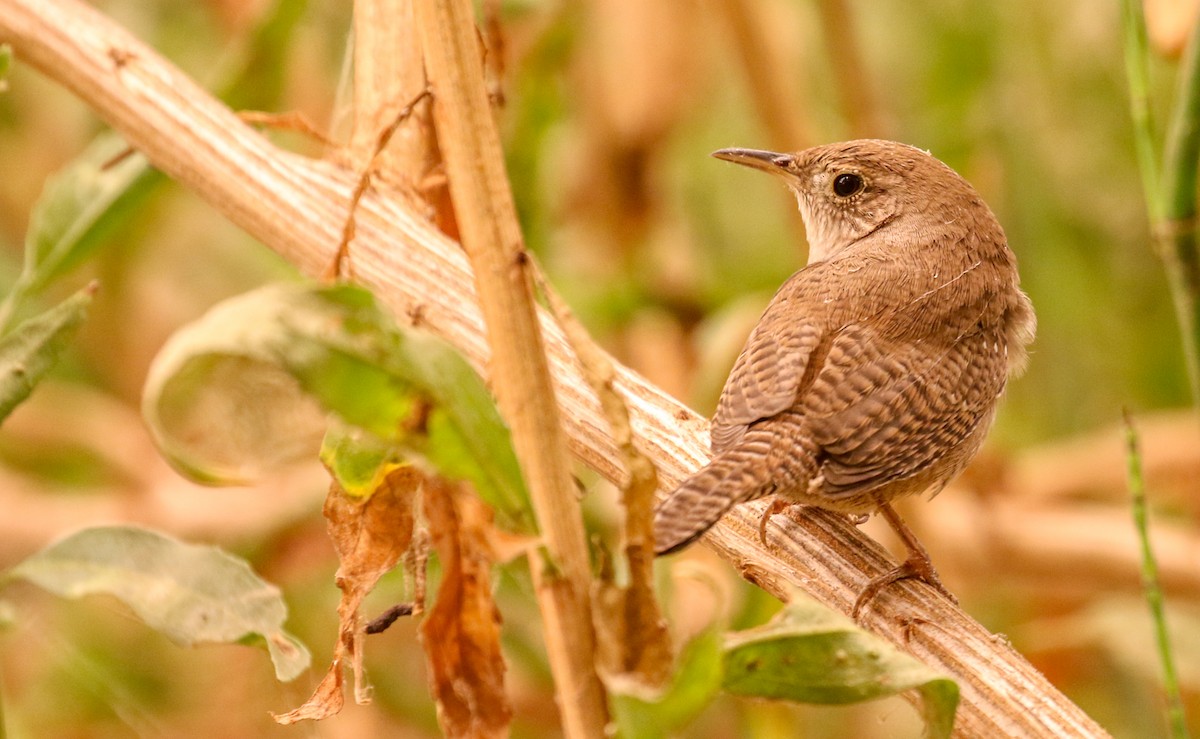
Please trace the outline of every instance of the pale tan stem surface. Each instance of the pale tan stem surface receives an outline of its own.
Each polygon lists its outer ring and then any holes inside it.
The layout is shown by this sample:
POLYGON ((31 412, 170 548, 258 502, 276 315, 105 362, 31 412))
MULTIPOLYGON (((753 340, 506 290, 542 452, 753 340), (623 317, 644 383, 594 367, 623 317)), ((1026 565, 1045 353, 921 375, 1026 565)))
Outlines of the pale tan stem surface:
POLYGON ((426 85, 420 41, 415 24, 413 0, 356 0, 354 11, 354 116, 349 149, 350 159, 359 171, 374 158, 376 166, 384 176, 411 177, 424 171, 429 143, 425 125, 418 115, 414 115, 394 137, 388 151, 375 158, 375 149, 381 132, 393 124, 398 114, 426 85))
MULTIPOLYGON (((278 150, 166 61, 95 10, 74 0, 0 0, 0 41, 12 44, 19 62, 31 64, 76 93, 158 167, 308 274, 320 274, 337 248, 356 174, 278 150)), ((1095 737, 1107 734, 1008 645, 918 582, 889 587, 868 611, 868 626, 930 665, 954 676, 963 688, 956 732, 961 736, 1095 737)), ((398 314, 424 324, 453 343, 478 367, 487 368, 489 353, 468 262, 460 247, 385 192, 369 192, 360 203, 354 255, 357 276, 398 314)), ((757 507, 744 505, 715 527, 705 541, 749 579, 782 598, 798 587, 845 613, 864 582, 891 565, 880 547, 839 517, 818 512, 790 523, 780 515, 771 525, 772 547, 757 542, 757 507)), ((707 459, 706 422, 632 372, 620 368, 617 387, 626 398, 641 448, 658 466, 662 488, 670 489, 707 459)), ((621 478, 620 458, 599 409, 560 332, 544 320, 545 342, 569 444, 580 460, 610 479, 621 478)))

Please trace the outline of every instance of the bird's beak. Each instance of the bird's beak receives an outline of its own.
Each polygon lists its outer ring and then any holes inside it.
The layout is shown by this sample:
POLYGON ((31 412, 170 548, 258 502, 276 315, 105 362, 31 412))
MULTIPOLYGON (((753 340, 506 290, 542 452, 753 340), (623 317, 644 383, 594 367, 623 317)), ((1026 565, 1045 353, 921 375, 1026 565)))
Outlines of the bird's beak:
POLYGON ((793 160, 792 155, 762 150, 738 148, 720 149, 712 153, 713 157, 747 166, 774 174, 785 174, 788 166, 793 160))

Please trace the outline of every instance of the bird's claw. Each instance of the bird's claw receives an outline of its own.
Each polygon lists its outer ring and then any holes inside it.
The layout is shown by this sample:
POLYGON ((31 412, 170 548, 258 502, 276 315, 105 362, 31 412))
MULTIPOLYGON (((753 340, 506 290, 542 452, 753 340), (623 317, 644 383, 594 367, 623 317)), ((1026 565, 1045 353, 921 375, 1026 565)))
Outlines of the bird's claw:
POLYGON ((858 621, 861 611, 887 586, 900 580, 914 578, 922 580, 957 605, 958 600, 942 583, 937 573, 928 557, 914 553, 901 564, 889 571, 872 579, 857 596, 851 611, 852 620, 858 621))

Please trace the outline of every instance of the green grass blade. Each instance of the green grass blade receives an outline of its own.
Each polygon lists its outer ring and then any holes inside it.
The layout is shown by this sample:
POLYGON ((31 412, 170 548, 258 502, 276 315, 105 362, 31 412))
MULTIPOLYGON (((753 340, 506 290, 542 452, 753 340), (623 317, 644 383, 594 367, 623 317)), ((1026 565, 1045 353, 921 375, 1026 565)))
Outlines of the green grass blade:
POLYGON ((1141 564, 1144 595, 1153 620, 1156 644, 1162 669, 1164 688, 1167 700, 1167 717, 1171 735, 1175 739, 1186 739, 1189 735, 1166 618, 1164 598, 1160 583, 1157 563, 1150 539, 1147 502, 1142 471, 1139 439, 1131 418, 1126 411, 1124 419, 1127 453, 1127 478, 1135 527, 1140 544, 1141 564))

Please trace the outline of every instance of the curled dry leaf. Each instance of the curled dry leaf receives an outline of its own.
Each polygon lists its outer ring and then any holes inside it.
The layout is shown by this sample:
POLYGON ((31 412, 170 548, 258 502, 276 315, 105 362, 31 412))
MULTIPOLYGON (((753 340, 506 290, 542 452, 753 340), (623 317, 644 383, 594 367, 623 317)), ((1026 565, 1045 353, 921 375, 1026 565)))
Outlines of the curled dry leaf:
POLYGON ((361 704, 369 702, 370 694, 362 668, 364 631, 360 609, 363 600, 371 591, 380 577, 394 567, 410 546, 413 535, 415 494, 424 479, 420 471, 410 465, 395 466, 383 476, 381 483, 370 496, 353 496, 346 493, 336 481, 332 483, 324 510, 330 534, 341 562, 337 575, 337 585, 343 591, 338 610, 340 628, 333 660, 328 672, 310 699, 299 708, 274 718, 283 725, 302 720, 319 720, 336 714, 343 706, 343 666, 348 659, 354 672, 356 701, 361 704))
POLYGON ((506 737, 513 710, 504 691, 504 664, 500 647, 500 616, 491 595, 490 573, 494 558, 490 541, 491 511, 474 496, 467 493, 461 485, 438 479, 427 481, 424 490, 423 510, 427 519, 434 549, 441 559, 443 574, 435 602, 420 629, 429 667, 431 690, 437 703, 439 723, 448 737, 506 737))
POLYGON ((307 702, 298 708, 284 714, 271 714, 278 724, 288 725, 304 720, 321 720, 337 714, 344 705, 343 684, 343 676, 340 659, 335 658, 329 670, 307 702))

